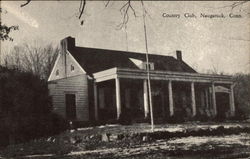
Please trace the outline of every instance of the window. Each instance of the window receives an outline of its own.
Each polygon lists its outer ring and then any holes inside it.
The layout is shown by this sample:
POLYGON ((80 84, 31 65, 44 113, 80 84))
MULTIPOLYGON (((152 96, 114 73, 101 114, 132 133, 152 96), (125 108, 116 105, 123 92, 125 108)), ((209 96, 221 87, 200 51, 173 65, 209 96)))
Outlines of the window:
POLYGON ((75 66, 71 65, 71 71, 74 71, 74 67, 75 66))
POLYGON ((56 76, 59 76, 59 70, 57 68, 56 72, 56 76))
MULTIPOLYGON (((150 62, 148 64, 149 64, 148 68, 150 69, 148 70, 154 70, 154 63, 150 62)), ((145 61, 143 64, 143 69, 147 69, 147 64, 145 61)))

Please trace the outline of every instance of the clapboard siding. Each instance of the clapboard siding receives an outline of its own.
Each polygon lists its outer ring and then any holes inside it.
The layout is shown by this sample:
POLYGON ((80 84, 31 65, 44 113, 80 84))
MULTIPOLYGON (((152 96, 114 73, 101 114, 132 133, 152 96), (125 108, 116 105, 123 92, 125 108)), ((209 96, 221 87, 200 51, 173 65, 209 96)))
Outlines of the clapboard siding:
POLYGON ((89 104, 88 97, 88 82, 86 73, 81 75, 65 78, 56 80, 50 83, 49 84, 50 95, 52 96, 53 107, 53 111, 64 117, 66 117, 66 111, 65 94, 69 93, 70 95, 71 93, 76 95, 76 112, 77 120, 80 121, 88 121, 89 119, 89 109, 88 102, 89 104))

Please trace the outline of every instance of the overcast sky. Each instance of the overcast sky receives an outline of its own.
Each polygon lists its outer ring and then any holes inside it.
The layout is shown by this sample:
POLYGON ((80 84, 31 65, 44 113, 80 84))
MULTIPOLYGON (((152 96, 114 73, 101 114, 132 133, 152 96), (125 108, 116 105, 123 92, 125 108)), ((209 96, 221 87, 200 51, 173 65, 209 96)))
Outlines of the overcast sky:
MULTIPOLYGON (((175 50, 181 50, 183 55, 183 60, 200 72, 203 72, 214 67, 220 72, 231 74, 241 72, 250 73, 250 19, 246 12, 250 10, 250 4, 247 3, 232 10, 228 6, 234 2, 220 2, 216 1, 202 2, 181 1, 167 2, 163 1, 153 2, 147 1, 144 2, 149 15, 146 20, 148 35, 148 42, 149 52, 155 54, 174 55, 175 50), (225 18, 204 18, 200 17, 201 12, 203 14, 224 14, 225 18), (180 18, 163 17, 163 14, 180 14, 180 18), (229 18, 229 12, 243 16, 240 18, 229 18), (195 14, 196 18, 184 18, 185 13, 195 14)), ((19 6, 24 2, 16 1, 1 1, 1 7, 5 10, 7 10, 7 14, 2 14, 2 22, 9 25, 19 25, 19 30, 10 34, 14 39, 13 43, 7 41, 1 42, 1 50, 2 54, 8 52, 13 46, 25 43, 34 44, 34 41, 40 45, 51 43, 57 45, 61 39, 71 36, 76 38, 76 45, 86 47, 102 48, 106 49, 145 52, 145 48, 143 24, 141 13, 141 2, 132 2, 132 5, 135 9, 137 17, 135 18, 130 10, 130 17, 127 26, 127 41, 126 36, 125 29, 118 29, 117 25, 121 23, 122 17, 119 10, 126 1, 110 2, 106 9, 104 1, 87 2, 86 9, 83 16, 84 24, 80 26, 80 20, 77 18, 80 1, 71 2, 63 1, 34 1, 22 8, 19 6)))

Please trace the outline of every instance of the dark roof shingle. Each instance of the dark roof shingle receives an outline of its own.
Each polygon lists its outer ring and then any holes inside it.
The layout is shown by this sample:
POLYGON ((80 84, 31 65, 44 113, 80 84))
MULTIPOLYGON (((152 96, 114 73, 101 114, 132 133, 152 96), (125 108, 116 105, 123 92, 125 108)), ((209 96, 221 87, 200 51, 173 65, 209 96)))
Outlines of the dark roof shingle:
MULTIPOLYGON (((140 53, 121 51, 110 50, 91 48, 79 47, 75 47, 69 50, 69 51, 82 67, 87 73, 91 75, 94 73, 108 69, 116 67, 123 68, 128 68, 135 69, 139 68, 128 58, 132 58, 144 61, 146 61, 146 54, 144 53, 140 53)), ((154 64, 155 70, 167 71, 184 72, 196 73, 196 71, 189 66, 183 61, 178 60, 171 56, 166 56, 153 54, 149 54, 149 62, 153 62, 154 64)))

